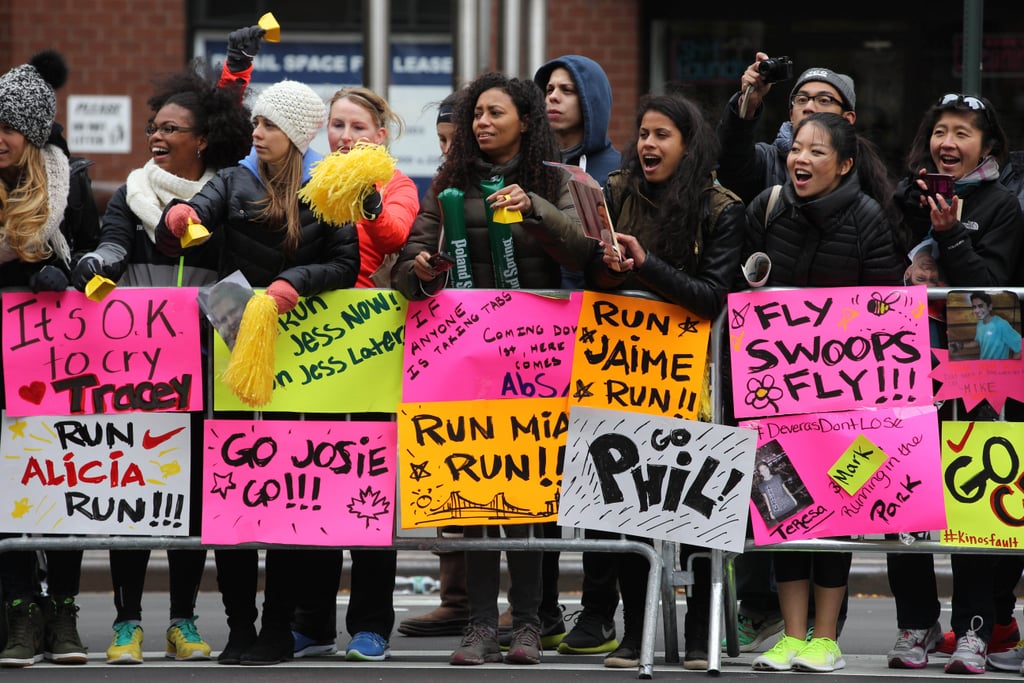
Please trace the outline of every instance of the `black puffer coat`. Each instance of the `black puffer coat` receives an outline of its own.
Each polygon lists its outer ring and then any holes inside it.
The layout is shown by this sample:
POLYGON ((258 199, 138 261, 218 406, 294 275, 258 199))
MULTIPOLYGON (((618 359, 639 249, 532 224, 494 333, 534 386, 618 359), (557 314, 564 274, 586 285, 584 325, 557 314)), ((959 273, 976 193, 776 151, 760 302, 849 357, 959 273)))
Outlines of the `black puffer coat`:
POLYGON ((898 252, 893 230, 880 205, 861 191, 855 171, 850 171, 834 191, 820 198, 805 201, 797 197, 790 182, 785 185, 765 224, 765 214, 771 187, 758 195, 748 207, 744 256, 759 251, 767 253, 773 262, 767 286, 799 286, 832 287, 864 285, 899 285, 904 271, 903 255, 898 252))
MULTIPOLYGON (((222 231, 224 240, 219 269, 219 278, 240 270, 253 287, 266 287, 275 279, 287 280, 303 297, 329 290, 351 287, 355 284, 360 262, 357 232, 352 224, 339 227, 317 221, 307 204, 300 202, 301 237, 295 253, 287 254, 284 248, 285 233, 282 227, 261 224, 258 217, 262 210, 260 202, 267 194, 260 180, 245 164, 221 170, 188 202, 195 210, 203 224, 212 232, 222 231)), ((182 201, 175 200, 165 208, 164 217, 157 227, 157 246, 163 253, 172 254, 180 252, 180 242, 167 228, 164 222, 169 207, 182 201)))

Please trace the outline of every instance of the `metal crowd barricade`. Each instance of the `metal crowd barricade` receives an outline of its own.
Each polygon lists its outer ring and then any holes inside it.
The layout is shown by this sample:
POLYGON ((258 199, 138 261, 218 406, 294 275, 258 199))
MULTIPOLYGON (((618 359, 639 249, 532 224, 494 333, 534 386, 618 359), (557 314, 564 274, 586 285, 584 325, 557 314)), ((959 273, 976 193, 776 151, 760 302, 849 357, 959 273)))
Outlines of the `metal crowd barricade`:
MULTIPOLYGON (((462 551, 543 551, 633 553, 644 555, 648 560, 647 597, 644 612, 638 678, 650 680, 653 676, 654 644, 658 618, 659 592, 663 568, 661 557, 653 546, 638 541, 593 539, 583 538, 580 529, 575 529, 573 538, 482 538, 472 539, 450 538, 403 538, 398 536, 396 528, 391 548, 396 550, 429 552, 462 551)), ((0 538, 0 553, 11 551, 63 550, 157 549, 258 549, 275 548, 318 549, 324 546, 286 545, 259 543, 247 543, 227 546, 202 543, 200 536, 74 536, 39 535, 0 538)), ((214 360, 212 350, 206 354, 204 392, 204 419, 213 419, 213 384, 214 360)), ((382 546, 346 546, 345 549, 382 549, 382 546)), ((208 329, 207 349, 212 349, 213 329, 208 329)), ((253 420, 261 419, 261 413, 253 413, 253 420)), ((338 420, 345 419, 345 414, 339 412, 338 420)))
MULTIPOLYGON (((731 657, 740 655, 737 634, 737 604, 733 561, 736 554, 712 548, 710 552, 711 570, 711 587, 707 673, 714 676, 721 672, 721 629, 724 621, 727 654, 731 657)), ((915 540, 911 543, 886 539, 866 539, 856 540, 820 539, 789 541, 767 546, 757 546, 749 539, 745 543, 744 552, 771 551, 775 552, 804 551, 940 554, 1006 554, 1020 551, 1006 549, 960 546, 948 546, 932 540, 915 540)), ((713 376, 716 382, 722 381, 722 368, 723 348, 728 338, 728 329, 723 315, 716 321, 712 339, 713 376)), ((950 292, 970 290, 996 290, 1013 292, 1020 300, 1024 295, 1024 287, 974 287, 936 288, 929 287, 928 301, 945 300, 950 292)), ((678 643, 674 636, 675 624, 672 624, 673 638, 669 639, 669 625, 666 618, 666 662, 678 661, 678 643)), ((721 392, 714 392, 715 400, 713 418, 717 423, 722 415, 721 392)), ((666 575, 672 577, 672 555, 663 554, 666 575)), ((691 580, 686 572, 674 572, 677 580, 691 580)), ((663 586, 663 600, 668 594, 666 589, 672 581, 666 579, 663 586)))

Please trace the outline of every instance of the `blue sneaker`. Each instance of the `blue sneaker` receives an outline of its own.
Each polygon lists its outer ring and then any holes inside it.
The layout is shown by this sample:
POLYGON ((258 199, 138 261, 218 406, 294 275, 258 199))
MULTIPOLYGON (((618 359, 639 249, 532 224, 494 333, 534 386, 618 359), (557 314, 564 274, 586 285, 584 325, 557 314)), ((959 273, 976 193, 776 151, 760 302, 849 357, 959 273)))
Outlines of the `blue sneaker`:
POLYGON ((294 641, 294 651, 293 655, 296 659, 305 657, 324 656, 334 655, 337 651, 336 641, 332 640, 316 640, 301 633, 293 630, 292 634, 294 641))
POLYGON ((355 634, 349 644, 346 653, 346 660, 353 661, 384 661, 391 657, 388 641, 378 634, 367 631, 362 631, 355 634))

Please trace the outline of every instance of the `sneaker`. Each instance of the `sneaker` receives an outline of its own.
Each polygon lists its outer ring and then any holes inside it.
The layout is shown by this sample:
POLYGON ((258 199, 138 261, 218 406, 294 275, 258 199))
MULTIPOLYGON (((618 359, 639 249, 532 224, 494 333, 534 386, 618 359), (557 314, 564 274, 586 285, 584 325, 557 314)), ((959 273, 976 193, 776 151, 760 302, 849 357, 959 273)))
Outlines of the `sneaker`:
POLYGON ((293 629, 292 634, 294 641, 294 658, 298 659, 306 657, 325 656, 333 655, 337 653, 337 646, 335 640, 317 640, 309 637, 293 629))
POLYGON ((38 605, 30 599, 15 599, 5 605, 7 624, 7 640, 5 649, 0 652, 0 667, 26 667, 43 660, 42 635, 42 618, 38 605))
POLYGON ((964 635, 958 638, 956 647, 945 667, 945 673, 970 674, 981 674, 985 672, 986 658, 986 642, 977 636, 976 632, 983 624, 981 617, 975 616, 971 622, 971 626, 964 635))
POLYGON ((997 670, 1024 673, 1024 640, 1020 640, 1014 648, 998 653, 989 653, 987 657, 987 664, 992 668, 997 670))
POLYGON ((376 633, 368 631, 360 631, 353 636, 346 650, 345 658, 349 661, 383 661, 389 659, 391 655, 388 640, 376 633))
POLYGON ((793 669, 802 671, 823 672, 831 672, 845 668, 845 661, 837 642, 827 637, 815 637, 805 644, 796 656, 792 658, 791 665, 793 669))
POLYGON ((900 669, 917 669, 925 667, 928 662, 928 652, 934 652, 943 637, 939 623, 935 622, 929 629, 906 629, 901 631, 894 646, 887 656, 889 668, 900 669))
POLYGON ((687 670, 707 670, 708 666, 708 655, 704 648, 694 648, 685 650, 683 662, 683 668, 687 670))
POLYGON ((488 663, 501 662, 503 658, 498 643, 496 629, 480 624, 471 623, 466 629, 462 640, 459 646, 450 657, 449 663, 453 665, 477 665, 488 663))
POLYGON ((540 663, 542 649, 540 630, 538 626, 531 624, 523 624, 513 630, 509 649, 504 659, 505 663, 527 665, 540 663))
POLYGON ((639 665, 639 647, 624 643, 605 656, 603 663, 606 668, 637 668, 639 665))
MULTIPOLYGON (((760 620, 755 620, 741 613, 737 616, 737 634, 740 652, 750 652, 758 650, 765 641, 783 630, 784 624, 781 614, 776 613, 760 620)), ((726 649, 726 639, 723 638, 722 647, 726 649)))
MULTIPOLYGON (((1022 637, 1016 620, 1014 617, 1008 625, 995 624, 993 628, 991 638, 988 644, 988 653, 1001 653, 1015 648, 1022 637)), ((937 649, 939 653, 952 654, 956 648, 957 640, 955 633, 951 630, 944 633, 942 642, 937 649)))
POLYGON ((752 666, 753 670, 768 671, 788 671, 792 669, 792 659, 808 644, 804 641, 784 634, 774 646, 754 659, 752 666))
POLYGON ((612 652, 619 647, 619 643, 615 636, 615 624, 613 619, 602 616, 594 611, 585 608, 576 614, 575 624, 568 634, 558 643, 557 650, 560 654, 595 654, 612 652))
POLYGON ((60 664, 85 664, 88 660, 87 650, 82 643, 77 630, 77 614, 79 610, 73 597, 47 599, 44 632, 44 656, 47 660, 60 664))
POLYGON ((281 629, 277 626, 269 628, 265 625, 250 647, 241 654, 239 661, 240 665, 259 666, 275 665, 293 659, 294 645, 290 629, 281 629))
MULTIPOLYGON (((540 614, 540 639, 541 647, 545 650, 555 650, 566 636, 562 609, 560 605, 556 614, 540 614)), ((504 650, 508 650, 513 637, 513 631, 511 627, 507 629, 502 628, 499 621, 498 639, 500 648, 504 650)))
POLYGON ((209 645, 200 635, 195 625, 196 616, 181 620, 167 629, 166 636, 166 644, 165 657, 174 659, 178 661, 193 660, 209 660, 211 655, 211 649, 209 645))
POLYGON ((114 637, 106 653, 108 664, 142 664, 144 660, 142 651, 143 633, 142 627, 134 622, 122 621, 113 624, 114 637))

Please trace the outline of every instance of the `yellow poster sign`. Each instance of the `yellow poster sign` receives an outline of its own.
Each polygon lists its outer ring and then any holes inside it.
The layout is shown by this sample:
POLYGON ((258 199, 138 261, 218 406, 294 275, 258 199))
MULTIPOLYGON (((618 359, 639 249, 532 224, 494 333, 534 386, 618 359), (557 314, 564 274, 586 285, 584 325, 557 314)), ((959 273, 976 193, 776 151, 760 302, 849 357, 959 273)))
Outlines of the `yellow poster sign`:
POLYGON ((884 451, 864 435, 860 433, 827 472, 834 482, 851 496, 855 495, 885 462, 888 457, 884 451))
POLYGON ((948 528, 939 533, 941 542, 947 545, 993 548, 1020 549, 1024 536, 1024 424, 1011 422, 943 422, 941 444, 944 491, 948 528))
MULTIPOLYGON (((400 400, 407 300, 392 290, 350 289, 332 291, 300 299, 295 309, 278 317, 278 336, 276 341, 273 397, 269 404, 260 408, 265 412, 314 412, 323 413, 378 412, 394 413, 400 400)), ((219 380, 228 364, 230 351, 219 335, 214 334, 214 361, 215 367, 214 406, 217 411, 252 411, 219 380)))
POLYGON ((583 298, 576 340, 569 400, 571 404, 693 419, 698 415, 711 323, 676 305, 642 298, 586 291, 583 298))
POLYGON ((399 481, 403 529, 457 524, 465 526, 533 523, 556 521, 568 421, 567 404, 565 398, 546 398, 417 403, 404 403, 398 409, 399 481))

